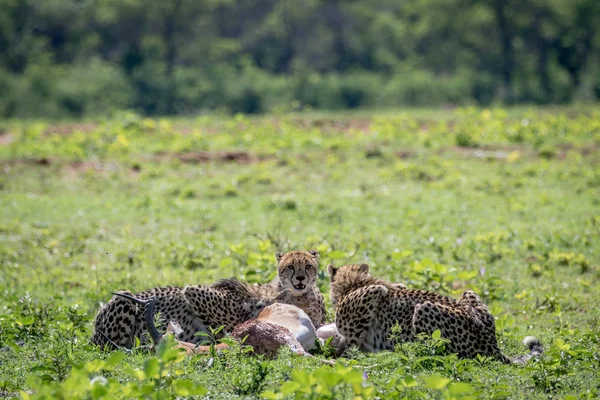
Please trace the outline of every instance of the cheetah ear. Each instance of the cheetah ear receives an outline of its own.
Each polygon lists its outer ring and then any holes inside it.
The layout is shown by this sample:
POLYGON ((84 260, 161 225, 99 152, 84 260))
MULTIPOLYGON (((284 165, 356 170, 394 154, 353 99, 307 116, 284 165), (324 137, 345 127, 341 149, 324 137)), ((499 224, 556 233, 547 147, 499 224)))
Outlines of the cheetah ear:
POLYGON ((276 254, 275 254, 277 262, 281 261, 281 258, 282 260, 284 254, 281 252, 276 252, 276 254))
POLYGON ((363 273, 367 273, 369 272, 369 268, 368 264, 364 263, 359 266, 359 272, 363 273))
POLYGON ((329 264, 327 268, 327 270, 331 280, 333 281, 333 279, 338 270, 333 264, 329 264))
POLYGON ((317 250, 310 250, 309 253, 313 258, 317 259, 319 258, 319 254, 317 250))

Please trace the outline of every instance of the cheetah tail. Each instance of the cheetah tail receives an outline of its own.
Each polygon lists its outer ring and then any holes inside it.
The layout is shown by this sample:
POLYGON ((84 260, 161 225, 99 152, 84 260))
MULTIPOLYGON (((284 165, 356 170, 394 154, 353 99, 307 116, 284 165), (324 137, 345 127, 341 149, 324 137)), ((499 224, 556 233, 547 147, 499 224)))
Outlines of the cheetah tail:
POLYGON ((147 300, 142 300, 126 294, 122 293, 114 292, 113 295, 119 296, 128 299, 133 302, 137 304, 145 307, 145 321, 148 331, 153 339, 154 347, 158 345, 162 338, 162 336, 157 329, 154 322, 154 310, 156 305, 157 299, 154 297, 152 297, 147 300))
POLYGON ((527 363, 531 358, 536 357, 542 354, 544 350, 542 345, 540 341, 536 338, 532 336, 528 336, 523 339, 523 344, 529 348, 530 352, 526 354, 513 358, 511 361, 512 364, 523 365, 527 363))

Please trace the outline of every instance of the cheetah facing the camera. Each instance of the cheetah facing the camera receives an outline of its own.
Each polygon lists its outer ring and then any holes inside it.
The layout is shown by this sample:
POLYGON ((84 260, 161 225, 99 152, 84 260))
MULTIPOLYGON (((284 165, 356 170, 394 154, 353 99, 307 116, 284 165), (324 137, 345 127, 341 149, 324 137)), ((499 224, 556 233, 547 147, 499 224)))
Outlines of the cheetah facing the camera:
POLYGON ((399 341, 411 341, 420 333, 430 334, 439 329, 443 338, 448 339, 447 350, 462 357, 473 357, 479 354, 493 357, 505 363, 523 364, 532 357, 540 354, 543 350, 539 340, 528 336, 523 343, 530 348, 530 353, 511 359, 500 352, 496 338, 494 318, 478 295, 471 291, 465 291, 459 301, 436 293, 420 290, 412 290, 374 277, 369 274, 367 263, 359 266, 348 266, 339 268, 329 265, 328 270, 331 280, 331 299, 336 311, 335 319, 339 332, 345 339, 348 346, 355 345, 365 351, 393 350, 395 342, 391 337, 392 327, 398 325, 401 329, 399 341))
POLYGON ((326 313, 323 295, 316 284, 318 276, 318 260, 319 256, 317 251, 313 250, 308 252, 304 251, 292 251, 284 254, 279 252, 275 255, 278 263, 278 276, 268 285, 271 291, 271 295, 278 293, 286 289, 291 289, 293 294, 289 303, 302 309, 309 316, 316 329, 325 323, 326 313))
MULTIPOLYGON (((177 336, 178 340, 193 343, 201 341, 203 337, 195 335, 198 331, 210 334, 210 328, 224 327, 223 333, 229 333, 238 325, 257 316, 266 306, 276 302, 283 302, 295 305, 303 309, 309 316, 316 327, 323 323, 325 316, 323 297, 316 285, 318 252, 293 251, 285 254, 277 253, 278 275, 270 284, 250 284, 234 279, 226 279, 209 286, 165 287, 154 288, 134 295, 137 299, 148 300, 152 297, 156 298, 156 310, 159 315, 159 326, 164 327, 172 320, 176 320, 182 328, 177 336), (279 297, 285 290, 286 296, 279 297)), ((121 296, 115 296, 101 308, 96 318, 91 343, 101 346, 132 348, 137 337, 143 343, 146 329, 143 307, 121 296)), ((123 291, 124 294, 132 296, 131 292, 123 291)))

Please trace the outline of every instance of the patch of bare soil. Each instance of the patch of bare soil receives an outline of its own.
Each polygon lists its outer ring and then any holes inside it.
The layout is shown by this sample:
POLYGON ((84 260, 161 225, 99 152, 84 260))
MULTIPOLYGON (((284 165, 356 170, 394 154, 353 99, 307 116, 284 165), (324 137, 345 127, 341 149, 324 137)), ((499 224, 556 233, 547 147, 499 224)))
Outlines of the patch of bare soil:
POLYGON ((94 131, 99 125, 95 123, 58 123, 60 124, 51 125, 46 128, 43 135, 50 135, 57 134, 63 136, 69 136, 75 132, 79 132, 88 133, 94 131))
POLYGON ((364 133, 370 133, 371 120, 363 119, 349 119, 345 120, 325 119, 306 120, 298 119, 295 123, 302 128, 315 128, 315 127, 327 132, 343 132, 356 131, 364 133))
POLYGON ((600 145, 596 143, 592 143, 585 146, 579 147, 569 144, 557 145, 557 157, 564 160, 569 152, 578 152, 583 156, 587 156, 595 154, 600 150, 600 145))
POLYGON ((4 160, 0 161, 0 165, 7 167, 19 165, 29 165, 48 166, 52 163, 51 159, 44 157, 40 158, 30 158, 14 159, 4 160))
MULTIPOLYGON (((371 120, 367 119, 332 119, 328 118, 310 119, 302 118, 284 119, 276 117, 253 120, 238 123, 235 128, 240 131, 244 131, 251 127, 259 126, 263 124, 270 124, 277 128, 282 126, 284 122, 290 122, 296 127, 303 129, 319 128, 322 131, 330 133, 345 133, 351 131, 358 131, 366 134, 370 133, 371 120)), ((213 134, 223 131, 218 125, 213 125, 191 126, 184 123, 175 124, 175 130, 182 135, 188 135, 193 133, 196 129, 200 129, 203 134, 213 134)))
POLYGON ((190 126, 182 124, 178 124, 173 128, 176 132, 184 136, 192 134, 198 130, 200 130, 203 135, 210 135, 218 133, 223 131, 216 126, 208 125, 190 126))
POLYGON ((10 144, 14 139, 14 138, 9 132, 2 129, 0 129, 0 146, 5 146, 10 144))
POLYGON ((83 161, 65 161, 63 160, 43 157, 41 158, 4 160, 0 162, 0 167, 6 172, 10 171, 13 167, 26 166, 37 166, 45 168, 53 167, 53 170, 64 174, 69 177, 76 177, 89 171, 93 171, 99 174, 103 174, 111 172, 128 172, 135 175, 140 172, 141 169, 138 164, 135 164, 129 169, 115 162, 83 161))
MULTIPOLYGON (((522 146, 512 145, 482 145, 484 146, 471 147, 453 146, 441 149, 440 153, 452 152, 460 156, 467 158, 475 158, 505 160, 512 152, 518 152, 520 157, 531 158, 541 156, 536 150, 522 146)), ((584 156, 589 156, 600 152, 600 145, 594 143, 586 146, 575 146, 568 144, 563 144, 557 145, 554 149, 552 157, 560 159, 566 158, 569 152, 576 152, 584 156)))
POLYGON ((105 162, 83 161, 74 161, 66 164, 66 168, 74 172, 85 172, 90 170, 94 170, 98 172, 106 172, 117 171, 120 169, 119 165, 115 162, 105 162))
POLYGON ((501 145, 485 145, 483 146, 471 147, 453 146, 439 150, 442 153, 451 152, 466 158, 473 158, 490 159, 505 160, 512 152, 518 151, 521 156, 533 156, 535 153, 528 149, 519 146, 501 145))
MULTIPOLYGON (((105 162, 95 161, 73 161, 69 162, 63 160, 43 157, 39 158, 13 159, 0 161, 0 166, 6 168, 22 165, 29 166, 39 166, 44 167, 55 166, 70 174, 77 175, 92 170, 98 173, 125 171, 134 174, 141 172, 143 163, 135 162, 129 167, 124 164, 106 161, 105 162)), ((178 160, 184 163, 193 164, 197 164, 211 162, 231 162, 241 164, 250 164, 270 159, 275 156, 266 155, 258 156, 245 151, 226 151, 210 152, 192 152, 180 154, 163 154, 152 158, 146 161, 164 162, 171 160, 178 160)))
POLYGON ((407 150, 400 150, 395 152, 396 156, 401 159, 407 159, 415 157, 417 153, 415 151, 407 150))
POLYGON ((167 158, 175 158, 185 163, 195 164, 215 161, 226 162, 235 162, 241 164, 248 164, 260 161, 260 158, 245 151, 221 151, 219 152, 194 152, 171 155, 167 158))

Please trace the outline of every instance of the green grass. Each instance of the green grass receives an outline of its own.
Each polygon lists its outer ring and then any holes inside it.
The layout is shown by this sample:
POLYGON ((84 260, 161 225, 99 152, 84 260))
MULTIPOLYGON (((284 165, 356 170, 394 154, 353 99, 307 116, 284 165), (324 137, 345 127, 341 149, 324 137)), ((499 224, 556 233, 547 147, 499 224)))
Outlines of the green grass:
POLYGON ((144 391, 166 396, 190 394, 192 381, 213 397, 254 397, 270 391, 272 398, 296 392, 301 397, 331 397, 460 398, 464 396, 487 398, 596 398, 600 393, 600 335, 598 303, 600 296, 600 113, 574 110, 484 110, 468 109, 411 115, 410 111, 359 116, 299 115, 252 118, 201 117, 187 120, 152 120, 125 113, 108 121, 85 125, 0 121, 0 272, 0 396, 18 395, 21 390, 54 397, 80 391, 82 398, 144 397, 144 391), (395 352, 364 354, 353 351, 334 369, 284 352, 275 362, 245 355, 239 348, 218 357, 198 356, 183 360, 166 352, 155 358, 144 349, 116 358, 87 345, 96 311, 118 289, 137 291, 160 285, 208 284, 231 275, 254 282, 267 282, 275 273, 274 251, 315 248, 321 252, 320 287, 328 299, 327 264, 367 262, 376 276, 453 296, 471 288, 481 295, 497 318, 497 335, 503 352, 512 356, 525 352, 520 340, 535 334, 547 348, 543 357, 524 367, 503 365, 486 359, 460 360, 444 353, 438 340, 400 345, 395 352))

